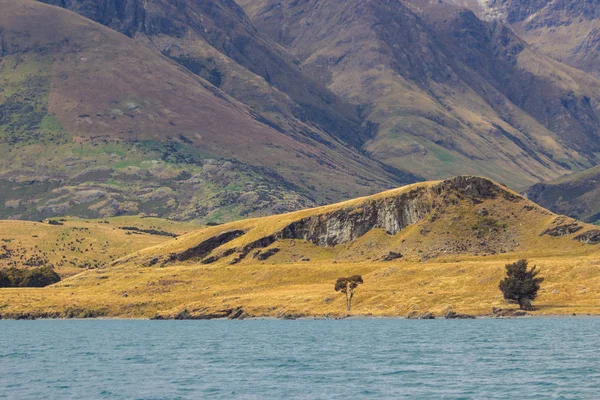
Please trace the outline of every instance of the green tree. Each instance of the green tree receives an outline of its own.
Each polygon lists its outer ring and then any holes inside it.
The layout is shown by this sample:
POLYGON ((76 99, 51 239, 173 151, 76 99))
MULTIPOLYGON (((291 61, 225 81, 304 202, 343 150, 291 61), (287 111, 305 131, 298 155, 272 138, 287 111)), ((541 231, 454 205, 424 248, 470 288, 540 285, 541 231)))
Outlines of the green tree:
POLYGON ((44 287, 58 282, 61 280, 60 276, 56 273, 52 267, 48 266, 38 268, 26 269, 9 268, 0 271, 0 287, 44 287))
POLYGON ((339 278, 336 282, 334 291, 344 293, 346 297, 346 301, 347 311, 351 311, 351 304, 355 289, 361 284, 363 284, 363 278, 359 275, 355 275, 347 278, 339 278))
POLYGON ((518 303, 521 310, 527 310, 531 309, 531 302, 537 297, 537 293, 540 288, 540 284, 545 279, 538 277, 539 272, 535 266, 528 270, 528 261, 523 259, 514 263, 506 265, 506 270, 507 276, 500 282, 499 287, 507 301, 518 303))
POLYGON ((54 269, 48 266, 26 270, 21 281, 19 286, 24 287, 43 287, 59 282, 61 279, 59 275, 54 271, 54 269))

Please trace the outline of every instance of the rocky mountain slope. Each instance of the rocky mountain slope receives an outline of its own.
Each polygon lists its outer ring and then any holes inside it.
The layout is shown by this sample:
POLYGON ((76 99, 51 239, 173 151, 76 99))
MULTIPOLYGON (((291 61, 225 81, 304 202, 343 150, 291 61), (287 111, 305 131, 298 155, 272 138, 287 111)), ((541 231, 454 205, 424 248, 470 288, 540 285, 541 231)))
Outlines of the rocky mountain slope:
POLYGON ((498 18, 503 20, 511 26, 517 34, 538 49, 566 64, 587 72, 595 76, 600 76, 600 3, 596 0, 544 0, 538 1, 489 0, 480 2, 479 7, 484 18, 498 18))
POLYGON ((600 223, 600 167, 595 167, 588 170, 573 174, 548 182, 537 184, 528 189, 524 193, 525 196, 539 204, 555 212, 571 216, 580 220, 592 223, 600 223))
POLYGON ((452 311, 482 315, 491 313, 492 307, 507 308, 497 287, 507 262, 526 257, 538 266, 545 281, 536 304, 540 313, 600 313, 596 291, 600 284, 600 271, 597 260, 600 240, 600 230, 596 227, 554 214, 504 187, 486 179, 466 176, 447 180, 415 184, 382 193, 337 204, 280 215, 234 222, 195 231, 120 259, 108 267, 82 273, 43 289, 0 289, 0 315, 5 318, 119 316, 123 317, 196 318, 271 316, 290 318, 301 316, 340 316, 346 313, 342 296, 334 292, 334 282, 341 276, 361 275, 365 283, 358 288, 353 305, 353 314, 400 316, 428 311, 440 316, 452 311))
POLYGON ((144 213, 164 215, 180 219, 226 220, 242 216, 294 210, 301 207, 372 192, 414 178, 370 160, 334 136, 294 119, 303 129, 283 129, 271 123, 251 108, 229 96, 209 82, 156 52, 115 31, 60 8, 26 0, 1 2, 0 31, 1 54, 0 69, 0 179, 2 198, 1 216, 37 219, 48 216, 71 214, 89 217, 144 213))
POLYGON ((286 48, 301 60, 301 66, 334 92, 347 100, 363 106, 365 118, 378 127, 376 135, 362 147, 372 156, 392 165, 430 177, 441 177, 454 173, 474 171, 505 182, 515 187, 524 187, 522 183, 549 179, 597 162, 595 151, 599 129, 598 80, 567 67, 537 52, 501 23, 481 21, 472 11, 450 4, 426 1, 318 1, 240 0, 241 5, 259 30, 286 48))
POLYGON ((260 35, 239 6, 234 1, 218 0, 201 0, 173 2, 164 0, 120 0, 109 2, 99 2, 92 0, 44 0, 45 3, 61 6, 125 34, 141 44, 170 58, 237 99, 250 106, 273 125, 281 129, 299 134, 309 134, 324 141, 332 139, 323 136, 322 129, 348 143, 359 144, 369 134, 368 129, 361 127, 355 107, 345 103, 328 90, 312 81, 310 77, 302 73, 291 56, 284 50, 260 35))

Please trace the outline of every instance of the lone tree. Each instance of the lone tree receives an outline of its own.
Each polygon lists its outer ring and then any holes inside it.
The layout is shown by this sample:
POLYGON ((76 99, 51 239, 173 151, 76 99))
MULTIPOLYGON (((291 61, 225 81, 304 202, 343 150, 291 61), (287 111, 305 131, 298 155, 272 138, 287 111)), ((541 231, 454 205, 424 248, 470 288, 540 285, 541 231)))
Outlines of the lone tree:
POLYGON ((346 301, 347 311, 351 311, 351 305, 352 299, 354 295, 354 290, 359 286, 357 285, 363 284, 363 278, 359 275, 355 275, 347 278, 339 278, 335 285, 335 291, 343 293, 346 295, 346 301))
POLYGON ((527 310, 531 309, 531 302, 537 297, 537 293, 540 288, 540 284, 545 279, 537 277, 539 273, 535 266, 528 270, 528 261, 523 259, 514 263, 506 265, 507 276, 500 282, 499 287, 507 301, 518 303, 521 310, 527 310))

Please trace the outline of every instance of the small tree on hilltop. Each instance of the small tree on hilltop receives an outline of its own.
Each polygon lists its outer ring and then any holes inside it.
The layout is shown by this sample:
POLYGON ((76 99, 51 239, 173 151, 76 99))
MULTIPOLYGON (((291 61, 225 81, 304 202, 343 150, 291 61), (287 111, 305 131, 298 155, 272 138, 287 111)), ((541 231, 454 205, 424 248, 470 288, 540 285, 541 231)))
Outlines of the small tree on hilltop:
POLYGON ((346 301, 347 311, 351 311, 351 304, 355 289, 361 284, 363 284, 363 278, 359 275, 355 275, 347 278, 339 278, 335 285, 335 291, 338 292, 344 293, 346 297, 346 301))
POLYGON ((531 309, 531 302, 537 297, 537 293, 540 288, 540 284, 545 279, 537 277, 539 273, 535 266, 528 270, 528 261, 523 259, 514 263, 506 265, 506 270, 507 276, 500 282, 499 287, 507 301, 518 303, 521 310, 526 310, 531 309))

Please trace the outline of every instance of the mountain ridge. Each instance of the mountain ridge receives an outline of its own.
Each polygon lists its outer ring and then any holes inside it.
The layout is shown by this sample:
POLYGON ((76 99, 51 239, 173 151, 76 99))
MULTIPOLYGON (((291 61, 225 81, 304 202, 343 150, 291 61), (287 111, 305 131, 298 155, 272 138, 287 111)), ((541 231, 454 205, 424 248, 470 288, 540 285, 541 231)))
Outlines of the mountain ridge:
POLYGON ((600 76, 600 70, 598 63, 600 32, 600 21, 598 13, 598 3, 594 0, 548 0, 524 2, 509 0, 477 0, 469 1, 445 0, 447 2, 470 8, 483 18, 490 20, 501 20, 507 23, 517 34, 540 50, 561 62, 589 73, 597 77, 600 76))
POLYGON ((313 1, 285 2, 277 0, 241 0, 240 3, 260 31, 278 42, 301 60, 303 69, 310 72, 341 97, 356 104, 364 104, 365 118, 378 126, 378 133, 362 147, 373 157, 400 168, 414 172, 419 169, 426 178, 437 178, 464 173, 479 173, 523 189, 523 182, 546 180, 562 175, 570 169, 583 169, 597 162, 593 149, 598 131, 598 99, 591 88, 600 85, 594 78, 564 66, 534 51, 500 23, 481 21, 471 12, 452 5, 421 1, 317 2, 313 1))

